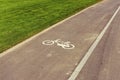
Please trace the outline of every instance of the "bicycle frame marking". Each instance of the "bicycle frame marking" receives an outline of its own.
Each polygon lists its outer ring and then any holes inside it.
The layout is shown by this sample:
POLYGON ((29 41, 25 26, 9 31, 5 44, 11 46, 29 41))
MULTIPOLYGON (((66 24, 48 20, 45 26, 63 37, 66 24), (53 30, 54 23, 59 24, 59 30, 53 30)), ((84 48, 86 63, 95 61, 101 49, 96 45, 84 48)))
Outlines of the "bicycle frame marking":
POLYGON ((74 49, 76 47, 72 44, 70 43, 72 42, 68 41, 65 42, 60 39, 55 39, 57 40, 45 40, 41 43, 44 45, 49 45, 47 46, 54 45, 56 42, 57 46, 63 47, 61 48, 65 49, 74 49))

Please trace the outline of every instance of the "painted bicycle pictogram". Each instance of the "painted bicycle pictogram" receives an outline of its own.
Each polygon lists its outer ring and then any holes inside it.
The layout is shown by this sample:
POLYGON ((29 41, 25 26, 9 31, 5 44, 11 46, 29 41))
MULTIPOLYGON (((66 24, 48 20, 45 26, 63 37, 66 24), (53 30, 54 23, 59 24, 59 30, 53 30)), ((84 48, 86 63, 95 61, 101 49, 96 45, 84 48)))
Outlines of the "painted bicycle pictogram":
POLYGON ((72 44, 70 43, 72 42, 68 41, 65 42, 60 39, 55 39, 57 40, 46 40, 41 43, 44 45, 54 45, 56 42, 57 46, 60 46, 65 49, 74 49, 76 47, 72 44))

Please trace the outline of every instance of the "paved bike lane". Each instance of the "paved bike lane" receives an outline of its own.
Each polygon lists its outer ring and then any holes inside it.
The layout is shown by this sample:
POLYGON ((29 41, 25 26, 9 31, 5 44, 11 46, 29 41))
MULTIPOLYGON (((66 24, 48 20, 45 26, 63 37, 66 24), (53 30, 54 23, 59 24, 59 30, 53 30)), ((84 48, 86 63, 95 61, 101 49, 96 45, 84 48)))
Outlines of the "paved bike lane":
POLYGON ((39 36, 35 38, 23 45, 13 50, 12 50, 7 54, 0 58, 0 79, 3 80, 67 80, 78 63, 83 57, 88 49, 97 37, 101 31, 105 26, 117 8, 118 6, 119 0, 105 0, 97 5, 92 7, 66 21, 58 25, 50 30, 39 36), (45 40, 57 40, 55 39, 60 39, 63 41, 69 41, 76 47, 73 49, 65 49, 61 47, 56 45, 57 44, 46 46, 48 45, 44 45, 41 43, 45 40))

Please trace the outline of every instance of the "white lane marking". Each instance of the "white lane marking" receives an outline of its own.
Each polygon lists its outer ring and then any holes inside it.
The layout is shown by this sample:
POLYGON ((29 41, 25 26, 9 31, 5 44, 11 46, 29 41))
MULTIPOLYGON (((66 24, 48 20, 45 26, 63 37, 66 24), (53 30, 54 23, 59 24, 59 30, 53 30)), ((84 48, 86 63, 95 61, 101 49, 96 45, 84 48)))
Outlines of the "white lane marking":
POLYGON ((71 76, 70 76, 68 80, 75 80, 82 69, 89 58, 96 47, 100 41, 107 30, 116 16, 120 9, 120 5, 116 11, 107 24, 100 34, 92 45, 89 49, 88 51, 81 61, 75 69, 71 76))
POLYGON ((41 43, 44 45, 52 45, 56 43, 58 47, 59 46, 60 46, 65 49, 74 49, 76 47, 72 44, 70 43, 72 42, 68 41, 65 42, 60 39, 55 39, 57 40, 46 40, 41 43))
POLYGON ((31 37, 20 43, 15 46, 14 46, 11 48, 1 53, 0 52, 0 57, 2 57, 6 55, 12 51, 13 51, 19 48, 25 44, 31 41, 41 35, 52 29, 58 25, 59 25, 70 19, 71 19, 80 14, 86 11, 91 8, 96 6, 103 2, 104 1, 102 1, 98 3, 89 7, 84 9, 77 13, 61 21, 53 25, 39 33, 31 37))

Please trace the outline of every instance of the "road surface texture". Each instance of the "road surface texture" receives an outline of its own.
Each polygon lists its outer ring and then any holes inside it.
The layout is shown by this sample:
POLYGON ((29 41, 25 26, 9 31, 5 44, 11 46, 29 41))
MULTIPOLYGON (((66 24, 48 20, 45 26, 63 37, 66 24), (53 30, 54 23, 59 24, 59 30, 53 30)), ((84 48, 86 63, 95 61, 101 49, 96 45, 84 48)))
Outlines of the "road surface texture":
MULTIPOLYGON (((86 54, 86 53, 91 46, 109 21, 119 6, 120 2, 120 0, 103 0, 103 1, 94 6, 93 6, 88 9, 69 19, 63 22, 55 27, 40 35, 20 46, 15 49, 2 53, 1 55, 5 53, 5 55, 1 56, 0 59, 0 80, 68 80, 71 75, 72 74, 79 63, 86 54), (73 49, 65 49, 55 43, 54 45, 43 45, 42 42, 46 40, 57 40, 55 39, 60 39, 63 41, 69 41, 76 47, 73 49)), ((119 62, 120 58, 120 36, 119 38, 120 30, 120 21, 119 23, 120 17, 120 10, 112 22, 105 34, 100 42, 97 46, 92 54, 77 77, 76 80, 119 80, 120 78, 120 68, 119 70, 120 64, 119 62)))
POLYGON ((105 34, 100 42, 94 51, 89 60, 86 64, 84 68, 82 70, 77 79, 78 80, 120 80, 120 10, 110 26, 108 30, 105 34))

